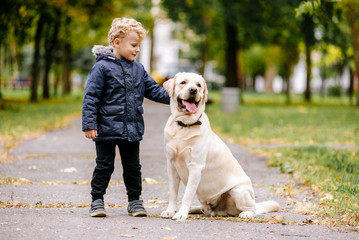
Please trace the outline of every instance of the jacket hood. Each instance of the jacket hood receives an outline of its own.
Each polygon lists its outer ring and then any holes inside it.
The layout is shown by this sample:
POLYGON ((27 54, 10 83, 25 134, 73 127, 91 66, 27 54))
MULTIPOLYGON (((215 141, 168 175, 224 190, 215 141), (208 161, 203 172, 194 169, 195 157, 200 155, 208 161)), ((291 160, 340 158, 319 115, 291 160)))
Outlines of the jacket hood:
POLYGON ((130 62, 128 63, 133 62, 123 58, 118 59, 113 52, 113 48, 112 46, 94 45, 93 49, 92 47, 92 52, 95 57, 96 55, 96 61, 98 61, 102 59, 105 60, 111 60, 113 61, 117 59, 121 61, 130 62))
POLYGON ((94 46, 92 49, 92 54, 93 52, 94 56, 98 57, 99 55, 103 55, 115 57, 114 53, 113 52, 113 47, 111 46, 95 45, 94 46))

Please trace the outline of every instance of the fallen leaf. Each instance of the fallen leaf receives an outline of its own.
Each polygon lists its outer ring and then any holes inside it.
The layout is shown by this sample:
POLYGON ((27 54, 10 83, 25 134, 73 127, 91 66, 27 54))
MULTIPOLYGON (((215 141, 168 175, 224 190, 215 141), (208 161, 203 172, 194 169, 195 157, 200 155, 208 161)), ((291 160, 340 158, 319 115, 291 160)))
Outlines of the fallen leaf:
POLYGON ((131 238, 136 236, 134 235, 126 234, 122 234, 120 233, 121 236, 124 237, 131 238))
POLYGON ((277 217, 270 218, 268 221, 268 223, 273 224, 278 223, 284 221, 284 220, 285 219, 280 216, 275 216, 277 217))
POLYGON ((177 236, 171 236, 167 237, 163 237, 162 240, 172 240, 177 239, 177 236))
POLYGON ((72 168, 67 168, 62 171, 68 173, 78 172, 78 170, 74 167, 70 167, 72 168))
POLYGON ((174 221, 179 222, 185 222, 190 220, 184 219, 177 219, 174 221))

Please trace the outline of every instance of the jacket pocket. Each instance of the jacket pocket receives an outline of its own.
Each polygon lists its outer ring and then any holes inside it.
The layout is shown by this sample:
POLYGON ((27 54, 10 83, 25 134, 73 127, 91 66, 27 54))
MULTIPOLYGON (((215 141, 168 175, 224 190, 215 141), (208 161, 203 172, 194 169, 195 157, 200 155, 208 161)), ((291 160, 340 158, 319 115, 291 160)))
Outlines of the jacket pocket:
POLYGON ((100 109, 100 114, 104 116, 106 116, 121 115, 125 113, 125 109, 124 106, 102 106, 100 109))

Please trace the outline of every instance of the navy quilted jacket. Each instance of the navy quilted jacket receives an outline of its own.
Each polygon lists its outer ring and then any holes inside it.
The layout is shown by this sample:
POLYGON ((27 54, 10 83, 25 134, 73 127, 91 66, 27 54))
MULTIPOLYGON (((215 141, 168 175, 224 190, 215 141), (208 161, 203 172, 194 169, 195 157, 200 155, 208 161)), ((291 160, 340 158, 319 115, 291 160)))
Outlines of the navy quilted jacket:
POLYGON ((160 87, 147 73, 142 64, 137 62, 115 57, 111 47, 96 46, 91 50, 96 56, 96 62, 90 71, 84 94, 82 113, 82 130, 97 129, 98 135, 95 141, 110 140, 120 139, 130 141, 140 141, 144 132, 143 109, 142 104, 145 97, 151 100, 162 103, 169 104, 170 98, 164 88, 160 87))

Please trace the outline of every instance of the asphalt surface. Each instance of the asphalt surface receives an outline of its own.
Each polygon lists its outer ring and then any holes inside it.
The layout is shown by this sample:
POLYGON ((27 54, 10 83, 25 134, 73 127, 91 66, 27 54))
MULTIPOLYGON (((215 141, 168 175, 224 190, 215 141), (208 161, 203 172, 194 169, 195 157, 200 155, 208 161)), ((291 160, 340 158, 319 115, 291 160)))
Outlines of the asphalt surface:
MULTIPOLYGON (((14 148, 11 154, 13 161, 0 164, 0 177, 16 178, 22 181, 11 184, 0 185, 0 240, 15 239, 127 239, 157 239, 161 240, 182 239, 359 239, 359 234, 349 228, 332 228, 308 223, 315 222, 310 215, 294 214, 294 206, 288 203, 288 199, 275 195, 272 191, 278 186, 294 182, 288 175, 282 174, 277 169, 267 168, 264 159, 250 154, 241 146, 228 144, 233 153, 253 182, 257 202, 265 200, 274 199, 279 202, 282 208, 280 212, 261 215, 255 219, 283 218, 282 223, 276 223, 249 221, 237 221, 229 218, 217 219, 192 218, 186 221, 176 221, 159 218, 160 213, 167 208, 168 190, 163 129, 170 113, 168 106, 145 101, 145 116, 146 130, 144 139, 141 143, 141 153, 142 175, 144 179, 142 195, 149 217, 137 218, 127 215, 127 198, 122 180, 122 169, 120 161, 116 161, 116 167, 105 198, 107 218, 90 218, 88 211, 91 200, 89 184, 95 164, 95 148, 93 142, 85 138, 81 130, 81 119, 76 119, 70 127, 46 133, 35 139, 23 141, 20 146, 14 148)), ((181 185, 179 197, 183 194, 184 187, 181 185)), ((298 196, 298 200, 305 198, 307 196, 298 196)), ((199 203, 195 199, 194 204, 199 203)))

